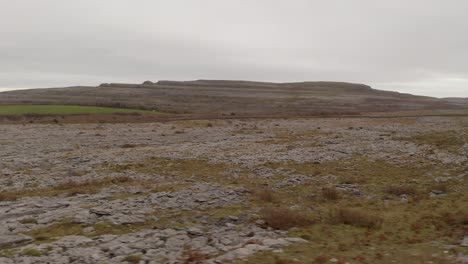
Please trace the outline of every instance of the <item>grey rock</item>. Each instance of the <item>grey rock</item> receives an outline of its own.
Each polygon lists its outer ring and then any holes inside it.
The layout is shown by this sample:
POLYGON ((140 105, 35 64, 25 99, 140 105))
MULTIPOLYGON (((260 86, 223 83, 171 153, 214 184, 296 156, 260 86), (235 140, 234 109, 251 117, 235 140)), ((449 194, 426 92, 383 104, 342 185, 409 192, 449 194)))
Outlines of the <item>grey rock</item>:
POLYGON ((201 229, 194 227, 190 228, 187 231, 188 234, 192 236, 202 236, 204 233, 201 229))
POLYGON ((282 238, 277 238, 279 239, 266 239, 262 241, 263 245, 264 245, 271 248, 278 248, 289 244, 289 243, 286 239, 282 238))
POLYGON ((301 238, 293 237, 289 237, 284 239, 287 241, 293 243, 308 243, 310 242, 306 240, 301 238))
POLYGON ((1 234, 0 237, 0 247, 8 246, 12 246, 12 245, 24 243, 33 241, 33 239, 32 237, 21 234, 13 235, 7 235, 1 234))
POLYGON ((468 236, 465 236, 460 245, 463 247, 468 247, 468 236))
POLYGON ((112 211, 108 209, 95 208, 91 208, 89 211, 89 212, 94 214, 98 216, 103 216, 112 215, 112 211))
POLYGON ((175 236, 168 238, 165 245, 166 247, 167 248, 171 250, 180 249, 184 247, 190 240, 190 239, 188 236, 184 235, 178 235, 176 236, 175 236))

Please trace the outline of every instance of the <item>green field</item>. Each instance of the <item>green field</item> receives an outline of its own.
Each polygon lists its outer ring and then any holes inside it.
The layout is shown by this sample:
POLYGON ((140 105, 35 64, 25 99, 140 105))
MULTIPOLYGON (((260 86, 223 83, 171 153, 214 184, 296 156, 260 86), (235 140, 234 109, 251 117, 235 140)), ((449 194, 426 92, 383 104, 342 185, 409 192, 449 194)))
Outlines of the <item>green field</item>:
POLYGON ((155 113, 149 111, 130 109, 112 108, 102 107, 84 106, 62 105, 0 105, 0 115, 13 115, 36 114, 53 114, 51 115, 60 114, 101 114, 124 113, 155 113))

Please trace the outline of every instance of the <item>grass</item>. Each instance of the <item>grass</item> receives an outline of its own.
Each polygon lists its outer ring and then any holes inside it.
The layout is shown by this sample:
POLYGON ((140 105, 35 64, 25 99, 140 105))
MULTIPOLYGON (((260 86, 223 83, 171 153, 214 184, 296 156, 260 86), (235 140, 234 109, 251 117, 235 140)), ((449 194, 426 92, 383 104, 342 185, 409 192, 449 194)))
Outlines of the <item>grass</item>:
POLYGON ((128 234, 129 233, 139 231, 137 230, 152 228, 155 226, 155 222, 149 221, 139 224, 117 225, 111 223, 106 221, 98 222, 92 225, 94 231, 90 233, 85 233, 84 230, 88 225, 74 223, 68 219, 63 219, 63 220, 46 227, 45 228, 35 229, 24 234, 26 234, 33 237, 36 241, 43 242, 49 242, 53 241, 58 238, 66 236, 76 235, 83 236, 94 237, 107 234, 118 235, 128 234))
POLYGON ((134 181, 132 178, 124 176, 117 177, 105 177, 101 179, 82 181, 84 182, 69 181, 62 183, 52 187, 16 190, 17 191, 7 191, 0 193, 0 201, 14 201, 23 197, 31 197, 35 196, 44 197, 52 197, 61 195, 72 196, 79 194, 93 194, 98 193, 102 189, 114 185, 122 185, 145 184, 142 182, 134 181))
POLYGON ((417 194, 417 192, 416 187, 409 185, 389 185, 384 188, 384 192, 388 193, 389 194, 397 196, 404 195, 413 195, 417 194))
POLYGON ((20 254, 25 256, 38 257, 42 256, 42 253, 39 251, 35 249, 27 248, 28 249, 24 249, 20 254))
POLYGON ((283 207, 269 207, 262 209, 260 213, 267 226, 271 227, 275 229, 282 229, 286 230, 295 227, 303 227, 311 225, 315 222, 314 218, 310 215, 306 213, 295 210, 293 210, 283 207))
POLYGON ((419 145, 429 145, 439 149, 445 150, 453 153, 457 153, 464 144, 468 144, 468 130, 451 130, 447 131, 437 131, 425 133, 418 134, 410 137, 402 138, 397 139, 402 140, 413 142, 419 145))
POLYGON ((25 224, 36 224, 39 222, 34 218, 26 218, 21 220, 20 219, 20 223, 25 224))
MULTIPOLYGON (((168 175, 185 180, 189 179, 223 183, 227 183, 229 180, 227 178, 231 171, 235 170, 239 170, 239 168, 235 166, 223 163, 213 163, 206 160, 198 159, 173 159, 167 158, 153 157, 136 163, 118 164, 111 165, 104 169, 104 172, 115 172, 124 173, 127 171, 132 171, 144 174, 152 174, 156 172, 159 174, 168 175)), ((245 175, 246 171, 242 170, 239 174, 245 175)), ((235 181, 235 178, 230 181, 235 181)))
POLYGON ((128 256, 123 259, 123 261, 134 264, 137 264, 142 260, 142 256, 140 255, 130 255, 128 256))
POLYGON ((26 115, 30 114, 47 115, 56 115, 79 114, 102 114, 125 113, 152 113, 154 112, 140 110, 130 109, 115 108, 101 107, 85 106, 63 105, 0 105, 0 115, 26 115))
POLYGON ((383 221, 382 217, 376 216, 376 215, 365 211, 361 209, 339 208, 332 212, 330 218, 330 222, 334 224, 343 224, 355 226, 360 227, 373 228, 377 228, 381 226, 383 221))
POLYGON ((322 198, 326 200, 332 201, 339 200, 341 197, 341 193, 335 188, 325 187, 324 189, 323 187, 321 194, 322 194, 322 198))
POLYGON ((261 202, 272 203, 277 203, 279 202, 279 198, 274 191, 270 189, 261 188, 257 190, 254 190, 254 195, 256 199, 257 200, 261 202))

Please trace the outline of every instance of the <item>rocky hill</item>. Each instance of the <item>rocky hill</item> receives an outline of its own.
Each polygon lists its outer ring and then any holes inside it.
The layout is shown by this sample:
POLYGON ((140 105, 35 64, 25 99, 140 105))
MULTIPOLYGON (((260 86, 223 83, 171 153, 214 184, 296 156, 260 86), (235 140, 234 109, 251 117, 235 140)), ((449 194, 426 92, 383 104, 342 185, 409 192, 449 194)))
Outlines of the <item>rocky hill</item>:
POLYGON ((0 93, 0 104, 70 104, 148 109, 181 113, 214 114, 295 114, 341 113, 377 112, 434 109, 449 109, 468 108, 467 100, 455 98, 442 99, 378 90, 366 85, 340 82, 317 82, 275 83, 240 81, 206 80, 195 81, 163 81, 155 82, 147 81, 141 84, 105 83, 97 87, 86 87, 82 86, 61 88, 37 89, 14 91, 0 93))

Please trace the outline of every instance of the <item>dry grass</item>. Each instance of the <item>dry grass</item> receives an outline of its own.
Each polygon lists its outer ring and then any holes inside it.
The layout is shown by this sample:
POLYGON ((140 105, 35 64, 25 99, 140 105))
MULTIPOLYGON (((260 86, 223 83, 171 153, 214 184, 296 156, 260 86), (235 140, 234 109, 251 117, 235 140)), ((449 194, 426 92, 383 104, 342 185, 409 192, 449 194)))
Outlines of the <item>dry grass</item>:
POLYGON ((52 187, 45 188, 29 189, 8 192, 4 192, 0 194, 0 201, 14 201, 23 197, 33 197, 31 196, 49 197, 63 195, 71 196, 79 194, 93 194, 99 192, 103 188, 113 185, 129 184, 133 184, 135 182, 132 178, 125 176, 120 176, 118 177, 106 177, 101 179, 82 181, 84 182, 78 182, 70 180, 52 187))
POLYGON ((273 190, 269 189, 260 189, 255 191, 254 190, 254 195, 259 201, 269 203, 278 203, 279 201, 280 200, 278 196, 273 190))
POLYGON ((315 221, 311 216, 305 213, 290 209, 281 207, 275 208, 269 207, 271 208, 266 208, 262 209, 260 213, 267 226, 269 226, 275 229, 281 229, 286 230, 295 227, 303 227, 308 226, 314 223, 315 221))
POLYGON ((274 263, 275 264, 291 264, 295 262, 285 259, 281 258, 277 256, 275 256, 274 263))
POLYGON ((417 191, 415 187, 414 186, 406 185, 391 185, 384 188, 384 192, 389 194, 397 196, 404 195, 413 195, 417 194, 417 191))
POLYGON ((341 194, 336 188, 332 188, 326 187, 324 189, 323 187, 321 194, 323 199, 332 201, 337 200, 338 200, 341 198, 341 194))
POLYGON ((130 144, 126 143, 128 144, 124 144, 120 147, 123 148, 134 148, 138 146, 134 144, 130 144))
POLYGON ((430 192, 436 190, 436 191, 440 191, 445 193, 449 192, 449 187, 447 183, 438 183, 431 185, 428 189, 427 191, 430 192))
POLYGON ((331 223, 336 224, 343 224, 355 226, 359 227, 374 228, 379 228, 384 220, 380 217, 360 209, 343 208, 339 208, 332 212, 330 218, 331 223))
POLYGON ((403 138, 398 138, 401 140, 410 141, 420 145, 430 145, 439 149, 445 150, 449 152, 457 153, 463 145, 468 143, 468 130, 461 130, 457 131, 453 130, 448 131, 437 131, 420 134, 411 137, 403 138))
POLYGON ((201 253, 190 248, 187 248, 183 253, 184 261, 183 263, 185 264, 200 263, 211 258, 211 256, 210 255, 201 253))
POLYGON ((1 192, 0 195, 0 201, 14 201, 18 199, 19 197, 19 195, 17 193, 13 192, 1 192))
POLYGON ((125 262, 131 263, 133 264, 137 264, 142 260, 142 256, 138 255, 130 255, 126 257, 122 260, 125 262))

